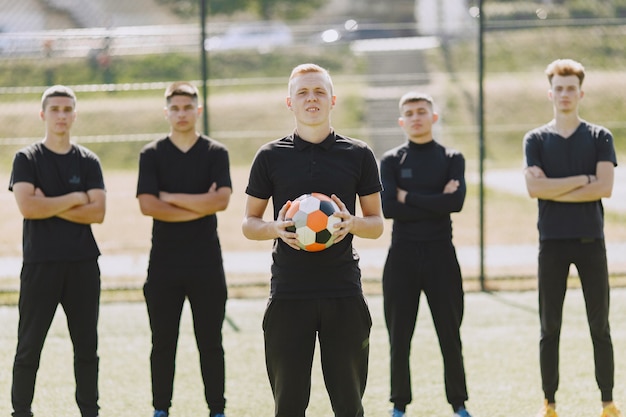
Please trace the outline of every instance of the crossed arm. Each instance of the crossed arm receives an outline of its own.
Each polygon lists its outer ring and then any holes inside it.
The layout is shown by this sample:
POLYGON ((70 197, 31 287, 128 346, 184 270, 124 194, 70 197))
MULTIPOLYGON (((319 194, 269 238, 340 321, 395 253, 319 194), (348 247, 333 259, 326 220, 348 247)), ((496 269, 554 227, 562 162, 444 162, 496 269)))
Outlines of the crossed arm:
MULTIPOLYGON (((460 180, 452 179, 446 183, 443 190, 441 194, 452 194, 456 192, 459 188, 461 184, 460 180)), ((402 189, 398 187, 396 195, 397 201, 403 204, 406 204, 407 194, 408 196, 408 191, 402 189)), ((463 203, 464 198, 461 198, 460 203, 461 207, 450 208, 450 211, 453 212, 460 211, 463 203)), ((433 196, 428 196, 432 198, 437 198, 437 195, 433 196)))
POLYGON ((596 166, 596 171, 595 175, 580 175, 558 178, 548 178, 540 167, 536 166, 526 167, 524 173, 528 192, 531 197, 546 200, 550 200, 560 202, 585 202, 596 201, 602 198, 607 198, 611 196, 614 182, 614 166, 612 162, 608 161, 599 161, 596 166))
POLYGON ((158 196, 151 194, 141 194, 137 196, 142 214, 152 217, 157 220, 169 222, 182 222, 195 220, 205 216, 214 214, 219 211, 225 210, 228 205, 232 191, 231 187, 223 187, 217 188, 217 184, 213 183, 207 192, 198 194, 170 193, 161 191, 158 196))
POLYGON ((102 223, 104 219, 106 206, 106 192, 102 189, 92 189, 85 192, 72 192, 64 195, 51 197, 46 196, 41 189, 37 188, 31 183, 24 182, 20 182, 13 185, 13 191, 19 209, 24 218, 33 220, 54 217, 58 217, 73 222, 83 224, 102 223))

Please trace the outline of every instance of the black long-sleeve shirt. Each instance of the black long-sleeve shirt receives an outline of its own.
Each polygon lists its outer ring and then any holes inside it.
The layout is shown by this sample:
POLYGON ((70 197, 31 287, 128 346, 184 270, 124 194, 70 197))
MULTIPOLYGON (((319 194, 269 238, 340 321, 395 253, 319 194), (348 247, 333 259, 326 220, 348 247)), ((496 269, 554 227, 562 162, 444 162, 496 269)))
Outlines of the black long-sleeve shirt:
POLYGON ((447 240, 452 238, 452 227, 450 213, 459 212, 462 208, 466 193, 465 174, 465 162, 462 154, 454 150, 445 147, 433 140, 425 144, 418 144, 408 141, 402 145, 386 152, 381 159, 381 177, 383 186, 382 199, 384 217, 394 219, 392 235, 393 240, 429 241, 438 240, 447 240), (443 193, 445 185, 452 179, 458 180, 460 184, 456 191, 448 194, 443 193), (408 191, 405 203, 397 201, 397 188, 408 191))

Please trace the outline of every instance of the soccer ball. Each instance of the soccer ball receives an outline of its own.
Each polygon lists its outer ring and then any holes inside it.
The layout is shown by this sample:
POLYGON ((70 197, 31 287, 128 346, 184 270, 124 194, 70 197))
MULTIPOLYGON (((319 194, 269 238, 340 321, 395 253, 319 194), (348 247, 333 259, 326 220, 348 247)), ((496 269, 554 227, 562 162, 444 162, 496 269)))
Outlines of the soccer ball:
POLYGON ((334 239, 333 235, 334 229, 333 225, 341 221, 341 218, 332 215, 340 210, 336 203, 329 197, 320 193, 312 193, 303 195, 294 200, 286 213, 285 220, 293 220, 296 224, 287 228, 288 231, 297 233, 298 246, 307 251, 314 252, 321 251, 329 247, 333 244, 334 239))

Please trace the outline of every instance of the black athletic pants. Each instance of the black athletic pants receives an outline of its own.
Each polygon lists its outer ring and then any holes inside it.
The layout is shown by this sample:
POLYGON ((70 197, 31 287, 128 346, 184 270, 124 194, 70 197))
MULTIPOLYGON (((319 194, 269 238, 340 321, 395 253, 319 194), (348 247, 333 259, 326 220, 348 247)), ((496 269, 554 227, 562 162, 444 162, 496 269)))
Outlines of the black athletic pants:
POLYGON ((570 239, 566 240, 545 240, 540 242, 538 265, 539 308, 541 324, 540 364, 543 388, 546 400, 554 402, 559 383, 559 345, 563 307, 570 265, 574 264, 578 270, 585 302, 589 327, 593 344, 596 380, 600 390, 602 401, 611 401, 614 382, 614 357, 609 322, 609 285, 605 242, 601 239, 590 240, 570 239))
POLYGON ((201 372, 205 388, 205 398, 212 415, 224 412, 225 368, 222 340, 222 327, 225 316, 225 308, 227 292, 223 267, 219 264, 212 267, 176 268, 165 268, 149 267, 148 276, 144 288, 144 292, 152 334, 151 369, 153 405, 156 410, 169 410, 171 404, 175 371, 175 362, 181 315, 185 299, 188 298, 192 313, 194 330, 200 359, 201 372))
POLYGON ((421 292, 423 291, 427 298, 443 358, 446 398, 455 410, 468 399, 460 330, 464 309, 464 296, 461 273, 452 241, 434 241, 426 242, 394 241, 390 247, 383 274, 384 313, 390 341, 390 371, 391 389, 390 400, 396 408, 403 411, 412 400, 411 379, 409 358, 412 338, 416 324, 421 292))
MULTIPOLYGON (((59 303, 63 308, 66 316, 69 333, 74 349, 74 372, 76 384, 75 397, 82 417, 96 417, 98 413, 98 369, 99 359, 97 353, 98 338, 97 329, 99 310, 100 284, 100 273, 97 260, 78 262, 55 262, 23 264, 20 281, 18 340, 13 369, 12 396, 13 417, 32 417, 31 406, 34 396, 35 382, 44 343, 59 303)), ((49 415, 57 415, 53 410, 45 410, 49 415)))
POLYGON ((276 299, 270 300, 265 311, 263 324, 267 372, 274 397, 276 417, 304 417, 310 398, 312 364, 317 336, 319 340, 322 370, 326 387, 335 417, 359 417, 364 415, 362 399, 365 390, 368 370, 369 338, 372 321, 365 299, 361 296, 355 297, 315 299, 298 299, 294 300, 276 299))

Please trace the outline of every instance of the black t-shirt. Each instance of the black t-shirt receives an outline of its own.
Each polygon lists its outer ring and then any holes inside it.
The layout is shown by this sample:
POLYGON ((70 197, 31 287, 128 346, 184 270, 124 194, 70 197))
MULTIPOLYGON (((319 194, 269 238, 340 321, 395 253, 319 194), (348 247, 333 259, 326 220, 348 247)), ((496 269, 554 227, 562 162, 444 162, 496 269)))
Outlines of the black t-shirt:
MULTIPOLYGON (((574 133, 568 138, 564 138, 556 133, 553 127, 547 124, 527 133, 524 138, 525 166, 539 166, 549 178, 559 178, 577 175, 595 175, 597 163, 601 161, 607 161, 617 165, 612 133, 604 127, 582 121, 574 133)), ((541 240, 554 239, 604 238, 603 225, 603 206, 601 201, 571 203, 538 199, 538 227, 541 240)))
MULTIPOLYGON (((356 196, 364 196, 382 191, 377 163, 372 151, 364 142, 331 132, 321 144, 313 144, 305 141, 294 134, 269 143, 260 148, 253 162, 246 194, 261 199, 273 199, 274 220, 287 200, 293 200, 305 193, 319 192, 327 195, 336 194, 345 204, 350 213, 355 214, 356 196)), ((308 252, 291 248, 280 239, 274 240, 271 288, 271 297, 276 298, 310 298, 351 296, 361 294, 360 271, 358 264, 358 255, 352 246, 352 237, 350 233, 345 239, 320 252, 308 252)))
POLYGON ((445 147, 433 140, 424 144, 417 144, 410 141, 386 152, 381 159, 381 176, 383 184, 382 203, 385 217, 394 219, 392 236, 394 240, 424 241, 447 240, 452 239, 452 230, 450 213, 461 211, 466 193, 466 187, 464 175, 465 162, 461 153, 445 147), (443 194, 445 185, 453 178, 461 183, 455 193, 443 194), (397 188, 408 191, 405 204, 401 203, 397 199, 397 188))
MULTIPOLYGON (((72 144, 70 151, 65 154, 58 154, 51 151, 41 143, 36 143, 17 152, 14 159, 9 188, 12 192, 14 184, 21 182, 27 182, 42 190, 47 197, 59 196, 78 191, 85 192, 94 189, 104 189, 102 170, 97 156, 89 150, 77 144, 72 144)), ((32 263, 56 261, 79 261, 97 258, 100 254, 90 226, 69 221, 56 217, 43 219, 23 219, 23 253, 24 263, 32 263)))
MULTIPOLYGON (((207 192, 212 184, 216 183, 218 187, 232 187, 230 175, 228 151, 223 144, 201 135, 196 142, 187 152, 183 152, 173 144, 168 137, 147 144, 140 152, 137 194, 151 194, 158 197, 160 191, 172 193, 198 194, 207 192)), ((169 222, 153 220, 152 237, 152 248, 150 254, 150 266, 205 266, 223 262, 217 232, 217 216, 213 214, 195 220, 184 222, 169 222)))

